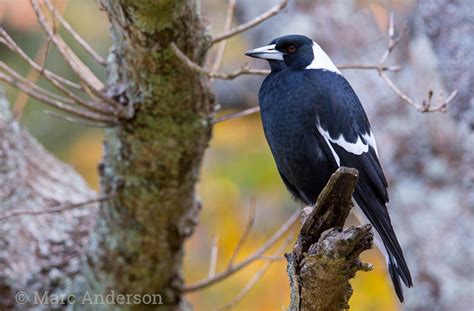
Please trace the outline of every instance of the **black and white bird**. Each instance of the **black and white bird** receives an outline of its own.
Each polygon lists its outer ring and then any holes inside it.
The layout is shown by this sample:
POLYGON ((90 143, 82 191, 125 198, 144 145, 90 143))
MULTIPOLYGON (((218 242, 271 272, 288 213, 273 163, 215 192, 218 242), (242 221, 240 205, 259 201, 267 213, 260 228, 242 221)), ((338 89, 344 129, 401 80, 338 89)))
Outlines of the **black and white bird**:
POLYGON ((391 223, 387 208, 388 198, 387 183, 378 158, 376 142, 367 117, 358 97, 348 82, 318 44, 309 38, 301 35, 289 35, 275 39, 268 45, 245 52, 247 56, 269 60, 272 71, 264 80, 259 92, 259 101, 264 132, 283 182, 294 197, 305 204, 314 205, 318 196, 332 174, 341 166, 356 168, 360 172, 353 197, 365 217, 376 230, 376 243, 387 259, 388 269, 398 298, 403 302, 403 293, 400 278, 407 287, 412 287, 412 279, 402 251, 391 223))

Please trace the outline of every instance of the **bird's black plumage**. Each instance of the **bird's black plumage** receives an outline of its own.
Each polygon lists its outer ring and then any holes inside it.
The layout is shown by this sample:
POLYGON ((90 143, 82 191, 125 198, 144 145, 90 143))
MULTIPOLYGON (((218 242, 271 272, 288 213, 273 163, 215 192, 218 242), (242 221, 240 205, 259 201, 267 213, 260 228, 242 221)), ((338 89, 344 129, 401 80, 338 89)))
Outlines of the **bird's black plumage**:
POLYGON ((378 159, 375 142, 367 116, 357 96, 348 82, 341 74, 317 44, 307 37, 296 35, 292 35, 275 39, 267 46, 246 53, 250 56, 270 60, 271 71, 262 84, 259 94, 259 101, 264 132, 283 182, 295 198, 305 204, 313 205, 332 174, 340 166, 354 167, 360 172, 353 198, 379 234, 386 249, 389 271, 398 296, 403 302, 403 295, 400 278, 408 288, 412 286, 411 276, 391 223, 386 205, 388 201, 387 183, 378 159))

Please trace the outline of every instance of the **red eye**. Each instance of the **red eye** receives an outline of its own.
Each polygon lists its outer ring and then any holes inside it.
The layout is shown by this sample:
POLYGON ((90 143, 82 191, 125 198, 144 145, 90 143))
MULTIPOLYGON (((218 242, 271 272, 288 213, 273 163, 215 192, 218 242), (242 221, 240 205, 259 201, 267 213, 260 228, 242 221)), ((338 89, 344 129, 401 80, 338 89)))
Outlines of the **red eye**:
POLYGON ((288 47, 287 50, 289 53, 292 53, 296 51, 296 47, 292 45, 288 47))

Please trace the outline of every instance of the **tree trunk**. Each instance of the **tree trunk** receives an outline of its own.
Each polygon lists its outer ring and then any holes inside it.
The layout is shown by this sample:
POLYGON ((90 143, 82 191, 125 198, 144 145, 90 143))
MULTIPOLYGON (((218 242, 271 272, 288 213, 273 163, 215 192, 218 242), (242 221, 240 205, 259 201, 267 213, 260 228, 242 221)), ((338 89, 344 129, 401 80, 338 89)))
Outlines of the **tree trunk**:
POLYGON ((8 103, 2 90, 0 90, 0 309, 7 310, 24 307, 22 303, 33 303, 34 292, 49 292, 55 295, 66 295, 73 292, 72 285, 81 283, 81 259, 89 232, 92 228, 93 216, 97 209, 97 204, 89 204, 79 208, 56 213, 49 207, 63 204, 82 202, 96 197, 95 192, 88 188, 85 182, 74 170, 51 155, 19 125, 10 112, 8 103), (34 211, 50 210, 50 213, 34 214, 34 211), (20 211, 27 211, 30 215, 16 215, 20 211))
POLYGON ((102 4, 110 18, 113 46, 109 61, 109 94, 122 102, 135 112, 134 117, 106 133, 104 158, 100 166, 102 192, 115 195, 113 199, 103 204, 97 216, 97 223, 90 240, 87 255, 90 270, 89 279, 95 290, 106 294, 111 288, 120 293, 135 294, 161 294, 166 309, 184 308, 181 291, 183 285, 182 268, 183 246, 185 238, 191 235, 197 221, 200 205, 195 196, 195 184, 199 175, 199 168, 211 134, 210 115, 212 111, 212 97, 207 79, 187 68, 170 50, 169 45, 173 42, 196 63, 202 65, 209 43, 194 0, 168 1, 128 1, 102 0, 102 4))

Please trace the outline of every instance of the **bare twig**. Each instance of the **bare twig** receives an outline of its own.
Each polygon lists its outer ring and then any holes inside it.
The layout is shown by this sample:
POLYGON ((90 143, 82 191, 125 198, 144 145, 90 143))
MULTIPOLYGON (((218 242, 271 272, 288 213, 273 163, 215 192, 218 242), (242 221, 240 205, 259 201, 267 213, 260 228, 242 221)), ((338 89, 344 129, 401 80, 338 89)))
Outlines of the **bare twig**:
MULTIPOLYGON (((91 98, 96 98, 95 94, 86 85, 84 86, 68 80, 51 72, 44 68, 44 60, 41 65, 37 63, 30 58, 2 28, 0 28, 0 41, 15 53, 17 54, 34 69, 36 73, 43 75, 47 80, 68 97, 68 98, 58 96, 53 93, 46 91, 48 96, 56 99, 62 102, 70 104, 76 104, 99 114, 103 114, 111 117, 117 114, 117 111, 109 105, 102 104, 102 101, 93 101, 85 99, 71 91, 65 86, 67 86, 86 91, 91 98)), ((56 35, 56 27, 54 22, 50 29, 55 37, 56 35)), ((16 73, 16 76, 12 68, 8 73, 18 79, 20 79, 16 73)), ((27 82, 25 83, 38 90, 32 82, 27 82)), ((51 42, 53 37, 49 36, 47 42, 51 42)), ((45 53, 45 59, 47 54, 45 53)))
POLYGON ((48 21, 38 0, 29 0, 37 16, 39 22, 45 32, 49 38, 56 47, 63 58, 72 70, 79 78, 84 85, 91 90, 93 94, 108 104, 114 107, 118 107, 118 105, 115 101, 102 92, 104 85, 94 74, 77 56, 59 35, 55 34, 52 26, 48 21))
POLYGON ((408 22, 405 23, 401 29, 399 35, 395 37, 394 15, 392 11, 390 14, 388 32, 387 30, 388 36, 387 48, 379 61, 380 65, 384 64, 390 54, 399 43, 404 35, 408 29, 408 22))
POLYGON ((255 222, 255 213, 256 209, 255 198, 252 198, 250 204, 249 214, 247 223, 240 239, 239 240, 237 245, 229 261, 228 266, 229 267, 233 266, 234 261, 240 250, 246 241, 250 233, 255 222))
POLYGON ((428 99, 423 101, 421 105, 416 103, 413 99, 401 91, 389 77, 385 73, 380 73, 380 76, 393 91, 396 94, 405 102, 416 109, 421 112, 446 112, 447 106, 454 98, 458 93, 457 89, 450 93, 450 95, 446 98, 443 97, 444 92, 440 92, 440 94, 437 106, 431 106, 432 91, 430 90, 428 95, 428 99))
MULTIPOLYGON (((227 73, 223 73, 214 71, 209 71, 195 63, 184 54, 173 42, 170 46, 177 57, 191 69, 196 72, 207 76, 210 78, 214 78, 226 80, 232 80, 242 75, 266 75, 270 73, 270 71, 265 69, 252 69, 248 63, 243 64, 240 68, 232 72, 227 73)), ((343 70, 350 69, 377 70, 375 71, 396 71, 400 70, 400 66, 386 66, 382 64, 343 64, 336 67, 343 70)))
MULTIPOLYGON (((26 105, 28 101, 29 97, 26 93, 20 92, 17 97, 13 106, 13 113, 16 118, 20 119, 26 105)), ((39 62, 40 66, 44 69, 45 64, 48 56, 50 44, 50 40, 45 40, 36 54, 35 60, 39 62)), ((28 73, 26 77, 27 80, 35 83, 40 75, 39 71, 34 70, 34 68, 30 68, 28 73)))
POLYGON ((48 70, 44 68, 29 57, 15 42, 1 26, 0 29, 0 42, 6 46, 15 53, 19 55, 25 62, 35 70, 40 73, 47 78, 55 80, 60 83, 76 89, 80 89, 84 88, 81 85, 67 79, 48 70))
POLYGON ((99 128, 109 128, 114 126, 117 124, 105 123, 99 123, 95 121, 93 122, 85 120, 74 118, 64 114, 55 112, 55 111, 45 109, 45 110, 42 111, 47 115, 56 118, 64 120, 68 122, 78 124, 83 126, 99 128))
POLYGON ((267 70, 251 69, 248 64, 244 64, 241 68, 229 73, 211 72, 202 67, 195 63, 190 59, 177 47, 175 43, 171 43, 170 46, 175 55, 184 63, 187 67, 196 72, 207 76, 210 78, 215 78, 220 79, 231 80, 241 75, 248 74, 252 74, 265 75, 270 72, 267 70))
POLYGON ((189 285, 184 288, 184 292, 190 292, 202 289, 212 285, 226 278, 236 272, 240 270, 261 257, 265 252, 279 241, 281 237, 288 233, 290 230, 298 221, 301 211, 297 210, 262 246, 261 248, 256 251, 256 252, 237 264, 236 264, 217 274, 213 277, 204 279, 193 284, 189 285))
POLYGON ((260 111, 260 107, 258 106, 250 108, 249 108, 239 112, 229 114, 216 118, 212 121, 213 124, 221 122, 228 120, 237 118, 252 114, 260 111))
POLYGON ((281 261, 286 260, 285 257, 281 256, 262 256, 258 259, 264 261, 281 261))
POLYGON ((289 0, 282 0, 281 2, 262 14, 256 17, 252 20, 248 22, 238 26, 217 36, 213 38, 212 43, 214 44, 221 41, 229 38, 245 31, 258 25, 268 19, 276 15, 282 11, 287 5, 289 0))
MULTIPOLYGON (((217 51, 215 59, 211 69, 212 72, 217 72, 219 69, 224 55, 228 40, 222 40, 219 45, 217 51)), ((231 27, 234 13, 236 4, 236 0, 229 0, 224 28, 224 32, 228 32, 231 27)), ((211 80, 213 79, 212 77, 211 80)))
POLYGON ((54 29, 48 20, 39 1, 40 0, 30 0, 32 7, 36 14, 39 23, 45 32, 48 37, 53 43, 56 47, 63 58, 70 67, 87 86, 98 91, 103 89, 104 85, 92 72, 77 56, 64 41, 61 37, 54 33, 54 29))
POLYGON ((248 64, 244 64, 242 67, 232 72, 227 73, 213 72, 209 72, 208 74, 210 77, 225 80, 232 80, 242 75, 266 75, 270 72, 269 71, 264 69, 252 69, 248 64))
POLYGON ((0 61, 0 69, 2 69, 14 78, 18 80, 39 92, 47 96, 62 102, 72 105, 76 104, 91 110, 100 114, 111 116, 114 114, 114 110, 110 107, 99 103, 88 101, 75 94, 66 88, 65 86, 53 79, 47 78, 51 83, 69 97, 67 98, 54 93, 40 87, 33 82, 21 76, 13 69, 4 63, 0 61))
POLYGON ((54 93, 40 87, 38 85, 31 81, 23 77, 5 63, 2 61, 0 61, 0 70, 2 70, 7 74, 21 82, 25 84, 39 92, 44 94, 44 95, 69 104, 73 104, 75 103, 71 100, 67 98, 54 93))
POLYGON ((210 259, 209 269, 208 278, 211 278, 215 276, 217 264, 218 254, 218 247, 219 237, 217 234, 214 238, 213 243, 211 248, 210 259))
POLYGON ((174 53, 186 66, 195 71, 202 74, 207 75, 209 76, 209 72, 191 60, 178 48, 174 42, 170 43, 170 47, 174 53))
POLYGON ((71 26, 62 16, 51 2, 50 0, 43 0, 48 8, 53 14, 54 16, 60 23, 79 44, 101 65, 106 65, 106 62, 104 58, 90 46, 90 44, 77 33, 71 26))
POLYGON ((39 91, 35 88, 31 87, 29 84, 15 78, 7 74, 0 72, 0 80, 1 80, 17 88, 40 101, 49 105, 53 107, 88 120, 101 122, 109 124, 119 122, 116 118, 109 116, 96 113, 81 109, 76 108, 54 98, 50 97, 39 91))
POLYGON ((0 215, 0 222, 10 218, 19 216, 32 215, 38 215, 56 213, 60 213, 69 210, 79 208, 92 203, 101 202, 110 199, 114 195, 107 195, 77 203, 70 203, 57 205, 52 207, 38 210, 17 210, 4 213, 0 215))
POLYGON ((380 76, 396 95, 400 97, 403 101, 416 109, 420 112, 446 112, 447 106, 454 98, 457 94, 457 90, 455 90, 446 98, 444 98, 444 93, 442 90, 439 97, 438 105, 434 107, 431 104, 433 94, 433 90, 429 90, 427 99, 422 101, 421 105, 416 103, 413 99, 401 91, 396 85, 384 72, 381 68, 394 48, 397 46, 407 29, 408 24, 406 22, 397 37, 395 35, 394 16, 391 12, 390 17, 388 31, 388 40, 387 47, 379 62, 380 68, 376 68, 380 76))
POLYGON ((391 66, 387 66, 383 64, 340 64, 342 65, 337 65, 337 68, 343 70, 357 69, 364 70, 388 71, 392 71, 394 72, 398 71, 402 68, 401 67, 396 65, 391 66))
MULTIPOLYGON (((231 301, 223 306, 220 307, 216 310, 229 310, 233 308, 241 302, 242 300, 250 291, 264 275, 271 266, 274 261, 267 262, 256 272, 252 278, 241 290, 231 301)), ((287 238, 278 249, 274 253, 274 257, 278 256, 283 259, 281 255, 285 250, 294 238, 292 230, 287 238)))

